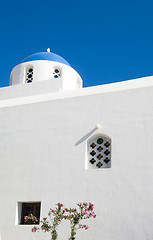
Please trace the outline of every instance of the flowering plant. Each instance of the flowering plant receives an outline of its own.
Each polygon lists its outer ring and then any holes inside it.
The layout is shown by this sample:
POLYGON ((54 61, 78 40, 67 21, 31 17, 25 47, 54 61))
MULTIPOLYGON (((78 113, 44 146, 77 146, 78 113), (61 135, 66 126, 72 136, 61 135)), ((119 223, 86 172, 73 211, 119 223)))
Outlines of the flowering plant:
POLYGON ((33 216, 32 212, 31 214, 28 215, 30 216, 25 216, 25 222, 28 224, 33 224, 38 223, 38 219, 34 216, 33 216))
POLYGON ((39 227, 34 226, 32 229, 32 232, 35 232, 41 230, 44 232, 50 232, 51 236, 51 240, 56 240, 58 236, 57 231, 58 226, 61 222, 63 220, 69 220, 70 222, 70 228, 71 230, 69 240, 75 240, 76 232, 76 230, 81 229, 85 229, 86 231, 89 227, 88 225, 84 224, 80 224, 80 221, 84 219, 88 219, 92 217, 95 218, 96 216, 96 214, 94 212, 94 206, 92 203, 88 203, 84 202, 83 203, 79 203, 77 204, 78 208, 64 208, 63 204, 61 203, 57 203, 55 209, 50 209, 48 213, 48 217, 44 218, 43 219, 41 222, 41 226, 39 227), (48 218, 49 216, 49 220, 48 218))
POLYGON ((94 208, 94 205, 92 203, 88 203, 84 202, 82 203, 78 203, 77 205, 79 209, 78 211, 76 208, 68 209, 66 207, 65 211, 68 213, 64 218, 69 220, 70 221, 71 235, 69 239, 70 240, 75 240, 76 230, 81 229, 85 229, 86 231, 89 227, 88 225, 84 225, 80 224, 80 220, 87 219, 92 217, 95 218, 96 216, 97 215, 93 212, 94 208))

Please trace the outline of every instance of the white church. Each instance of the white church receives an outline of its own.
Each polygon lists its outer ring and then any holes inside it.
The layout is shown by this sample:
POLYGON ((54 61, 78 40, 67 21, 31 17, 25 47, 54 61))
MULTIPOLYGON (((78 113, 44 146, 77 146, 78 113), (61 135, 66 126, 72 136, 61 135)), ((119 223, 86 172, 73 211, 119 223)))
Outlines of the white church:
MULTIPOLYGON (((75 207, 78 202, 91 202, 95 204, 95 212, 98 218, 85 221, 90 227, 89 231, 78 230, 77 240, 153 240, 153 76, 105 85, 83 88, 82 78, 69 64, 66 60, 48 51, 34 54, 26 58, 12 70, 10 78, 10 87, 0 88, 0 225, 0 240, 46 240, 51 238, 48 234, 31 232, 32 225, 26 224, 24 217, 31 212, 40 220, 47 215, 49 208, 54 207, 56 202, 61 202, 67 207, 75 207)), ((59 236, 59 240, 69 239, 64 226, 60 228, 63 234, 59 236)))

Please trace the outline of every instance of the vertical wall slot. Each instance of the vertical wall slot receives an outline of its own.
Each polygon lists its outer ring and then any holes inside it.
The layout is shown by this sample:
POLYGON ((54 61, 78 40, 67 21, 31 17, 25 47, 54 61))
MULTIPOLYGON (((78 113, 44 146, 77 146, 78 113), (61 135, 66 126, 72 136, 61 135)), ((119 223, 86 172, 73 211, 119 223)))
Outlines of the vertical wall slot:
POLYGON ((26 83, 32 83, 33 79, 33 66, 27 66, 26 71, 26 83))

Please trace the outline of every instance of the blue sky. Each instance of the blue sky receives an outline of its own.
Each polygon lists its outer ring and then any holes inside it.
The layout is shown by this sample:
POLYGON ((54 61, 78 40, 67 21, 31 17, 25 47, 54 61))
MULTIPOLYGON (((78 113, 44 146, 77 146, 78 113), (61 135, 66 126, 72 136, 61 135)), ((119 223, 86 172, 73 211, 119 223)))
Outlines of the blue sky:
POLYGON ((75 1, 60 1, 45 0, 41 1, 29 0, 0 0, 0 27, 1 31, 0 38, 1 57, 0 60, 1 66, 0 87, 9 85, 9 75, 14 66, 20 63, 27 56, 38 52, 45 51, 49 47, 51 51, 65 58, 70 64, 81 76, 84 83, 84 87, 98 85, 143 77, 153 75, 153 1, 130 0, 126 1, 111 0, 103 1, 82 1, 79 0, 75 1))

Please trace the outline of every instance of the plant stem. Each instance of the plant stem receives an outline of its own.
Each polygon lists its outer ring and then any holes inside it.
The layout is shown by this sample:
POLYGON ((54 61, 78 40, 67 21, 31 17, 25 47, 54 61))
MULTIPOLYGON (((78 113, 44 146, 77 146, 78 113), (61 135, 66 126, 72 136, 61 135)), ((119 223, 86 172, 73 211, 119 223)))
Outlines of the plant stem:
POLYGON ((71 227, 71 236, 69 240, 75 240, 76 230, 76 225, 74 223, 71 227))

